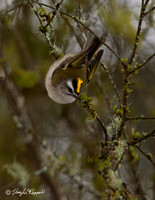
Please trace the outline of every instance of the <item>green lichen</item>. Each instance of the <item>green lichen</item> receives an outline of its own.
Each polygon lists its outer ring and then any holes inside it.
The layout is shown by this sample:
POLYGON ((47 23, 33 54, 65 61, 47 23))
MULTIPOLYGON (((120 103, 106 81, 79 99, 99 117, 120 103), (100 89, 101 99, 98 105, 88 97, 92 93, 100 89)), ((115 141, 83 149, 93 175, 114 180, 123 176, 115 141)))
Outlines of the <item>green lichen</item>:
POLYGON ((117 172, 112 170, 109 170, 108 173, 108 177, 110 180, 110 186, 114 189, 120 189, 118 190, 122 189, 122 180, 119 178, 118 177, 117 172))
POLYGON ((25 187, 27 184, 30 178, 30 175, 25 167, 21 164, 15 161, 11 164, 8 164, 4 165, 4 169, 8 172, 7 173, 11 175, 15 181, 17 181, 20 186, 25 187))
POLYGON ((115 115, 110 125, 108 127, 107 125, 107 129, 108 135, 112 136, 112 135, 116 134, 119 129, 121 122, 121 120, 119 116, 115 115))
POLYGON ((89 114, 88 119, 89 117, 89 121, 90 120, 95 118, 96 119, 98 115, 94 109, 93 110, 92 104, 92 100, 94 100, 90 97, 89 97, 84 93, 80 95, 79 96, 78 101, 78 105, 83 108, 87 110, 89 114))
POLYGON ((119 161, 124 153, 127 146, 126 140, 119 140, 117 147, 116 145, 115 148, 114 152, 116 160, 119 161))

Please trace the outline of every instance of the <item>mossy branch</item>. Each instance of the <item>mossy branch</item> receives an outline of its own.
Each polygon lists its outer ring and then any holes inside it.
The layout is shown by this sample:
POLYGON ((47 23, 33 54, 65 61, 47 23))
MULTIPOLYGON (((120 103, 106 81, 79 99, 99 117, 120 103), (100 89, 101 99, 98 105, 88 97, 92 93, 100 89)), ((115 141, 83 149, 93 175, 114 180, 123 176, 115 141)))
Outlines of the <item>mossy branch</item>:
POLYGON ((107 129, 106 128, 104 123, 98 114, 94 109, 92 106, 91 101, 92 103, 92 99, 85 94, 81 94, 78 98, 78 105, 83 108, 86 109, 89 114, 90 114, 89 119, 92 119, 93 118, 97 120, 101 126, 104 132, 105 138, 105 143, 107 143, 108 139, 107 129))
MULTIPOLYGON (((120 138, 124 129, 127 119, 127 113, 130 112, 129 109, 128 100, 129 96, 132 91, 129 87, 130 85, 130 74, 129 76, 130 65, 128 64, 129 65, 124 65, 124 69, 122 69, 123 79, 123 95, 122 110, 122 114, 121 119, 122 119, 119 130, 118 130, 117 134, 118 138, 120 138)), ((125 60, 123 61, 127 63, 128 60, 125 60)))
MULTIPOLYGON (((107 44, 105 43, 104 39, 101 38, 93 31, 87 26, 77 17, 75 15, 71 15, 61 10, 59 11, 61 15, 64 15, 70 18, 76 22, 78 24, 79 24, 91 33, 92 33, 92 35, 96 36, 102 43, 102 44, 108 48, 116 58, 120 61, 123 66, 126 65, 119 56, 120 55, 117 55, 115 51, 107 44)), ((43 3, 37 2, 33 0, 31 0, 35 3, 37 3, 41 5, 45 6, 49 8, 54 9, 54 7, 47 5, 43 3)))
POLYGON ((141 29, 144 17, 145 17, 145 12, 147 5, 149 2, 149 0, 147 0, 144 4, 144 1, 142 1, 141 6, 140 14, 139 18, 137 31, 134 44, 133 50, 130 58, 128 64, 132 65, 134 59, 136 54, 138 45, 139 43, 141 31, 141 29))
POLYGON ((152 131, 148 134, 145 135, 134 141, 130 142, 129 141, 129 145, 134 145, 139 143, 151 137, 155 137, 155 130, 152 131))
POLYGON ((62 4, 64 0, 61 0, 60 2, 55 5, 55 9, 53 13, 51 18, 45 26, 45 28, 49 26, 52 21, 53 21, 60 9, 61 5, 62 4))
MULTIPOLYGON (((52 53, 57 60, 58 58, 63 56, 62 50, 56 46, 56 44, 52 42, 50 38, 50 33, 49 35, 47 27, 50 25, 51 21, 52 20, 49 20, 45 19, 48 21, 46 25, 44 25, 40 16, 37 9, 35 7, 32 2, 34 1, 30 0, 29 1, 29 3, 33 10, 35 14, 39 21, 41 28, 40 26, 40 30, 44 35, 46 40, 49 46, 51 51, 50 53, 52 53)), ((52 12, 56 14, 53 14, 53 20, 54 18, 57 13, 58 12, 53 11, 55 12, 52 12)), ((59 6, 58 5, 55 9, 56 11, 59 10, 59 6)), ((38 4, 41 5, 43 4, 38 4)))
POLYGON ((148 59, 147 58, 145 62, 144 60, 144 63, 139 65, 135 65, 134 68, 135 69, 133 69, 128 73, 131 74, 138 71, 139 70, 145 66, 155 55, 155 53, 153 53, 148 59))

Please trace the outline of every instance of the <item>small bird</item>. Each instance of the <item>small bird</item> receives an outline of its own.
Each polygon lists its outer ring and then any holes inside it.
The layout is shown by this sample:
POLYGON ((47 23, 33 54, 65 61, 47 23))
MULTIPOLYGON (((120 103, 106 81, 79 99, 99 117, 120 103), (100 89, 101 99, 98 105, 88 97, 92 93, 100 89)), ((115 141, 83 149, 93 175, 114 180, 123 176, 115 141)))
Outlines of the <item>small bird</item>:
POLYGON ((102 44, 100 40, 96 37, 94 37, 89 41, 88 41, 85 47, 80 53, 68 54, 67 54, 62 58, 58 60, 52 64, 48 71, 45 79, 45 83, 46 89, 48 93, 48 96, 56 102, 62 104, 68 104, 74 102, 78 97, 81 92, 84 91, 87 86, 94 75, 103 53, 103 49, 98 51, 98 50, 102 44))

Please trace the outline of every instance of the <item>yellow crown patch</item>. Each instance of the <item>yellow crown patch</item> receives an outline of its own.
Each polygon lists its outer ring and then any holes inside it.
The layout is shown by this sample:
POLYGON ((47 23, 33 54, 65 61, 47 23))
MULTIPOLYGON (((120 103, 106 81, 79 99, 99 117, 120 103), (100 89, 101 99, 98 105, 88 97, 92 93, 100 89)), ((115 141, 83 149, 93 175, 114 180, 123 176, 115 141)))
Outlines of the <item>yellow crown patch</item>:
POLYGON ((77 91, 76 89, 77 93, 80 93, 80 89, 83 82, 84 81, 79 78, 77 78, 77 91))

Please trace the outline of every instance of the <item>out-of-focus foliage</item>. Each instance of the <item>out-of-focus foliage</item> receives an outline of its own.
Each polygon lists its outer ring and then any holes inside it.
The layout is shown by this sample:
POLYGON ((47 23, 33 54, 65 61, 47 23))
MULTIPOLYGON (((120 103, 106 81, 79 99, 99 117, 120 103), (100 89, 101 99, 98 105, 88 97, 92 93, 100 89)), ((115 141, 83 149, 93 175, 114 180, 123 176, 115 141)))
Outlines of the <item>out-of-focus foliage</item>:
POLYGON ((122 6, 119 5, 117 1, 113 0, 108 4, 108 7, 101 7, 99 11, 100 11, 100 14, 106 26, 108 31, 112 34, 122 38, 123 39, 130 44, 132 44, 133 45, 136 34, 136 30, 133 25, 131 19, 132 15, 132 11, 126 6, 125 7, 124 5, 122 10, 122 6))
MULTIPOLYGON (((4 191, 8 188, 12 190, 19 187, 22 191, 25 186, 28 188, 35 188, 37 192, 45 188, 45 194, 36 196, 30 195, 21 196, 23 200, 33 200, 52 199, 48 186, 39 175, 48 167, 55 185, 59 192, 62 199, 99 199, 76 182, 86 183, 96 191, 102 193, 103 199, 105 199, 104 189, 107 183, 105 179, 100 176, 100 169, 106 169, 109 165, 110 159, 105 153, 104 162, 99 157, 103 135, 103 130, 95 119, 96 115, 90 115, 90 120, 87 113, 75 103, 67 105, 56 104, 47 95, 44 84, 45 76, 48 69, 55 59, 51 52, 43 33, 40 32, 40 26, 39 22, 27 0, 14 0, 8 6, 5 1, 0 1, 0 32, 3 37, 3 51, 14 81, 18 88, 23 93, 25 104, 38 136, 44 139, 52 149, 53 154, 47 149, 45 154, 40 155, 47 165, 39 169, 34 157, 27 145, 26 137, 16 126, 16 116, 13 116, 13 111, 7 103, 7 95, 4 88, 0 86, 0 195, 3 200, 11 199, 16 200, 19 196, 7 196, 4 191), (81 177, 80 181, 74 181, 71 175, 76 175, 81 177), (11 8, 15 8, 12 11, 8 12, 11 8)), ((71 15, 79 16, 79 2, 81 2, 81 21, 86 23, 98 36, 105 34, 106 42, 122 59, 129 57, 133 48, 137 27, 137 22, 140 11, 140 1, 106 0, 107 1, 85 0, 77 1, 67 0, 60 6, 65 12, 71 15)), ((111 135, 118 127, 120 123, 118 116, 122 115, 122 110, 119 108, 117 96, 106 72, 99 66, 95 76, 89 86, 87 91, 90 98, 84 95, 81 99, 93 104, 93 108, 97 111, 106 124, 108 133, 111 135)), ((155 67, 154 69, 155 58, 154 57, 145 67, 132 76, 131 90, 133 90, 129 98, 130 115, 133 116, 155 116, 155 67)), ((81 32, 84 29, 72 20, 58 13, 51 24, 52 33, 48 28, 51 41, 65 53, 81 51, 76 35, 77 34, 83 39, 81 32)), ((155 21, 153 13, 145 17, 141 38, 136 57, 137 62, 141 65, 155 50, 155 21)), ((130 146, 131 164, 138 161, 140 164, 137 169, 149 200, 153 200, 155 182, 154 178, 155 174, 152 167, 148 161, 139 155, 136 149, 130 146)), ((106 66, 111 74, 117 86, 122 97, 123 92, 122 89, 123 82, 122 77, 122 67, 118 61, 107 48, 103 45, 104 52, 102 61, 106 66)), ((145 121, 129 122, 126 130, 127 138, 134 141, 142 136, 143 132, 147 133, 154 129, 154 120, 145 121)), ((117 174, 112 171, 108 174, 112 182, 111 194, 114 189, 120 189, 121 180, 117 178, 117 174)), ((142 143, 142 147, 153 155, 153 160, 155 155, 154 142, 154 138, 142 143)), ((117 147, 115 153, 120 158, 122 150, 126 144, 122 142, 117 147)), ((43 2, 53 7, 59 1, 45 1, 43 2)), ((44 7, 44 11, 52 16, 53 10, 49 8, 44 7)), ((126 172, 123 176, 126 182, 130 178, 126 172)), ((150 1, 148 10, 154 6, 154 1, 150 1)), ((37 9, 38 5, 34 3, 37 9)), ((42 15, 42 11, 38 12, 42 15)))
POLYGON ((25 187, 28 183, 30 176, 28 172, 26 170, 20 163, 14 162, 12 164, 8 165, 4 165, 4 169, 6 170, 8 174, 10 174, 13 178, 14 179, 18 181, 19 186, 25 187))
POLYGON ((14 74, 15 80, 17 84, 20 88, 31 88, 35 86, 37 82, 37 74, 32 71, 28 70, 25 70, 20 68, 16 68, 15 70, 14 68, 14 74))

